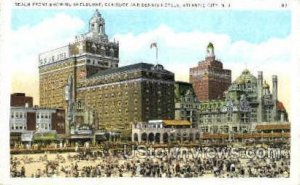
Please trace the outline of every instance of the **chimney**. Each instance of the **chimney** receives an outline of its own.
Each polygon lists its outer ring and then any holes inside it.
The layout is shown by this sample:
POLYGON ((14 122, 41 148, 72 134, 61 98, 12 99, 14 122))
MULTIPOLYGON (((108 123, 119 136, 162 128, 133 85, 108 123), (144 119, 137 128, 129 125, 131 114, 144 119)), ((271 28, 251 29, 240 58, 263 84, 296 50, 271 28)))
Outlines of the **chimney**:
POLYGON ((277 75, 273 75, 272 78, 272 86, 273 84, 272 91, 272 97, 274 106, 273 107, 273 113, 272 118, 274 119, 271 121, 278 121, 277 108, 278 91, 278 84, 277 75))
POLYGON ((272 78, 272 83, 273 85, 272 90, 272 94, 273 100, 276 104, 278 97, 278 84, 277 75, 273 75, 272 78))
POLYGON ((257 111, 257 120, 258 122, 262 122, 264 121, 263 118, 263 103, 262 99, 263 91, 263 73, 262 71, 258 71, 257 88, 257 92, 258 96, 257 97, 258 103, 259 103, 257 111))

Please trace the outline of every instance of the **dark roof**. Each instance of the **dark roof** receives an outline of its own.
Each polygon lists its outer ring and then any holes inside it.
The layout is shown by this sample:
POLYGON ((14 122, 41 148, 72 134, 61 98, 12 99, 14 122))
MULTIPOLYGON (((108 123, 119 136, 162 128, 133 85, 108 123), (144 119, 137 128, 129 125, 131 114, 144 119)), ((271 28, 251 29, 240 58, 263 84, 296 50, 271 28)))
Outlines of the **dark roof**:
POLYGON ((192 83, 181 81, 175 81, 175 84, 190 85, 189 86, 193 85, 192 84, 192 83))
POLYGON ((10 95, 12 96, 25 96, 25 93, 14 93, 12 94, 10 95))
MULTIPOLYGON (((88 78, 93 78, 95 77, 107 75, 115 73, 120 73, 133 70, 151 70, 154 66, 153 64, 143 63, 138 63, 134 64, 121 67, 109 69, 104 70, 100 71, 93 75, 88 78)), ((164 71, 166 71, 165 69, 164 71)))

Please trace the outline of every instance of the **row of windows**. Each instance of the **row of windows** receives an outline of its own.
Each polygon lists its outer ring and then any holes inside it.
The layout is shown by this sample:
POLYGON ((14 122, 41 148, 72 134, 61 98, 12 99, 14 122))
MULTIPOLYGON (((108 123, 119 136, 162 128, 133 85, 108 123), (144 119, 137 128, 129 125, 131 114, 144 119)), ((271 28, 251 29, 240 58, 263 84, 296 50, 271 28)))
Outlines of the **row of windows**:
MULTIPOLYGON (((90 81, 86 83, 86 86, 98 85, 99 84, 106 83, 104 84, 115 82, 120 82, 122 79, 124 82, 124 83, 116 85, 116 86, 120 88, 122 86, 126 88, 128 88, 129 83, 132 87, 132 83, 134 86, 136 86, 141 83, 136 81, 134 82, 133 83, 126 81, 129 80, 140 78, 141 77, 131 76, 129 74, 129 78, 124 77, 126 78, 121 79, 121 77, 120 77, 117 79, 114 77, 105 76, 105 77, 101 79, 97 79, 97 81, 90 81)), ((147 79, 146 83, 142 83, 144 85, 149 86, 149 88, 152 88, 156 86, 158 87, 167 88, 171 86, 171 84, 166 83, 165 84, 163 80, 161 81, 154 81, 150 80, 149 82, 147 79), (164 86, 161 86, 162 85, 164 86)), ((114 89, 114 85, 105 85, 107 86, 101 87, 100 86, 100 90, 102 88, 106 89, 110 86, 111 89, 114 89)))
MULTIPOLYGON (((200 115, 200 123, 206 123, 219 122, 224 121, 225 118, 227 122, 232 122, 232 115, 227 114, 226 119, 224 115, 220 116, 221 115, 214 116, 208 115, 204 116, 200 115)), ((249 120, 253 121, 257 120, 252 117, 251 118, 249 113, 242 113, 241 116, 241 122, 244 123, 248 123, 251 121, 249 120)))
POLYGON ((61 54, 57 54, 55 57, 54 55, 50 57, 47 59, 48 58, 40 59, 40 65, 42 65, 50 63, 56 61, 61 60, 66 58, 66 53, 59 53, 61 54))
POLYGON ((25 126, 11 126, 11 130, 25 130, 28 128, 25 126))
POLYGON ((25 112, 15 112, 11 113, 11 118, 26 118, 26 116, 25 112))
POLYGON ((181 104, 181 108, 192 108, 196 109, 199 107, 197 105, 189 104, 181 104))
POLYGON ((44 129, 49 130, 47 129, 51 130, 51 124, 37 124, 36 127, 37 131, 39 129, 44 129))
POLYGON ((93 60, 87 59, 87 64, 92 64, 93 65, 97 64, 98 65, 109 66, 109 63, 107 62, 97 60, 93 60))
MULTIPOLYGON (((15 112, 11 114, 11 118, 26 118, 26 113, 22 112, 15 112)), ((50 114, 45 114, 47 113, 43 114, 43 113, 38 114, 40 113, 36 114, 36 118, 38 119, 40 118, 51 119, 51 118, 50 114)))
POLYGON ((45 112, 45 114, 41 113, 42 114, 36 114, 36 118, 39 119, 39 118, 43 119, 43 118, 47 119, 51 119, 51 118, 50 114, 46 114, 45 112))
MULTIPOLYGON (((221 133, 229 133, 230 129, 229 126, 223 126, 217 127, 219 126, 213 126, 209 128, 208 126, 205 126, 201 127, 202 132, 206 132, 221 133)), ((245 127, 240 127, 242 128, 236 127, 232 127, 231 130, 233 132, 237 132, 241 130, 247 130, 247 128, 245 127)))
POLYGON ((199 116, 200 120, 199 118, 200 123, 211 123, 224 121, 226 120, 228 122, 232 122, 232 116, 231 114, 223 115, 217 114, 219 115, 213 115, 213 116, 209 114, 207 115, 201 115, 199 116))

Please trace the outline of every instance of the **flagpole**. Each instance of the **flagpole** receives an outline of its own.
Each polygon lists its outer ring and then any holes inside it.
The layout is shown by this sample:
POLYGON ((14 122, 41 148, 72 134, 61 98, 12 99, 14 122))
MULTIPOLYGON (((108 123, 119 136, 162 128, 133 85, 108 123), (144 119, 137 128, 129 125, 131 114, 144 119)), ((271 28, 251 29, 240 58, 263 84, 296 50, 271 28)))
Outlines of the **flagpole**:
POLYGON ((156 64, 158 64, 158 47, 156 45, 156 64))
POLYGON ((156 66, 158 63, 158 49, 157 42, 153 42, 152 44, 151 42, 150 48, 151 50, 154 46, 156 50, 155 49, 156 53, 156 66))

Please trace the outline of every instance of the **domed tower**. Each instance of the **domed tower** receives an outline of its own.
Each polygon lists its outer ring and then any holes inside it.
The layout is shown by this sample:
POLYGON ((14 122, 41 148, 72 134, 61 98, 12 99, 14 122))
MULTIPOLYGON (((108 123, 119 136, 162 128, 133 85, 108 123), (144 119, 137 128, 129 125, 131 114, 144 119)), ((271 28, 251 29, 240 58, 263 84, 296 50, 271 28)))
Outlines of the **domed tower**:
POLYGON ((214 51, 214 45, 210 42, 207 47, 207 54, 206 58, 215 58, 214 51))
POLYGON ((89 35, 95 38, 99 38, 103 41, 107 41, 108 39, 108 37, 105 32, 105 21, 102 17, 98 10, 97 8, 93 16, 90 18, 89 23, 89 35))
POLYGON ((95 11, 89 20, 89 25, 87 33, 81 34, 76 36, 75 42, 70 45, 71 49, 71 54, 74 55, 83 57, 84 55, 86 65, 77 68, 78 72, 77 76, 79 80, 90 77, 90 76, 102 70, 113 68, 117 68, 119 61, 119 43, 114 41, 109 41, 108 37, 105 30, 105 20, 97 9, 95 11))

